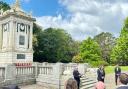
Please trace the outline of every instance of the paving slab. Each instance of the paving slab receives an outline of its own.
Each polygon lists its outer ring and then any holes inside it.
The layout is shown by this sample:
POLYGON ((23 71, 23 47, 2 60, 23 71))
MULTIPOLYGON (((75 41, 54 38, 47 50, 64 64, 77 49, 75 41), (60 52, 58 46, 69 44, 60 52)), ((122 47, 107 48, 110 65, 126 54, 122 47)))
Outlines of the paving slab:
POLYGON ((29 85, 19 87, 22 89, 49 89, 45 87, 43 87, 39 85, 33 84, 35 85, 29 85))

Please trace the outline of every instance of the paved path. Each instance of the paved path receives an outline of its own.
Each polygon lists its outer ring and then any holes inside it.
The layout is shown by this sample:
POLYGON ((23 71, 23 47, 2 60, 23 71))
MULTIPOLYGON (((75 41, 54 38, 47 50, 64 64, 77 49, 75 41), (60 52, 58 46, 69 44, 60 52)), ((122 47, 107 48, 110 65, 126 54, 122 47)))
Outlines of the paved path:
POLYGON ((115 82, 115 78, 114 74, 109 74, 105 76, 107 77, 105 79, 106 89, 116 89, 115 82))
MULTIPOLYGON (((105 79, 106 88, 109 89, 116 89, 117 86, 115 84, 115 74, 114 73, 106 75, 106 79, 105 77, 106 81, 105 79)), ((122 73, 128 73, 127 71, 123 71, 122 73)), ((119 83, 118 82, 118 84, 119 84, 119 83)))
MULTIPOLYGON (((110 74, 106 75, 106 79, 105 77, 106 81, 105 79, 106 89, 116 89, 115 82, 115 78, 114 74, 110 74)), ((21 89, 48 89, 41 86, 35 84, 33 85, 22 86, 21 89)))
POLYGON ((24 89, 48 89, 41 86, 35 84, 33 85, 22 86, 19 88, 24 89))

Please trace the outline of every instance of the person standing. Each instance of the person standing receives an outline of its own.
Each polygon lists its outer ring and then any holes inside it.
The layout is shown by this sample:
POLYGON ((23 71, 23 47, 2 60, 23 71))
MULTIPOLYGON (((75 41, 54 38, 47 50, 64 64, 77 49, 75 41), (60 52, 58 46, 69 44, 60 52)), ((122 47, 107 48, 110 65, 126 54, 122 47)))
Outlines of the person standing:
POLYGON ((80 79, 81 75, 78 70, 78 68, 75 68, 73 72, 74 79, 78 82, 77 83, 78 89, 80 89, 80 79))
POLYGON ((119 77, 119 76, 121 73, 121 69, 118 64, 117 64, 114 71, 115 71, 115 82, 117 86, 117 81, 119 77))
POLYGON ((104 84, 105 75, 104 66, 100 66, 98 70, 97 71, 97 79, 98 81, 102 81, 104 84))

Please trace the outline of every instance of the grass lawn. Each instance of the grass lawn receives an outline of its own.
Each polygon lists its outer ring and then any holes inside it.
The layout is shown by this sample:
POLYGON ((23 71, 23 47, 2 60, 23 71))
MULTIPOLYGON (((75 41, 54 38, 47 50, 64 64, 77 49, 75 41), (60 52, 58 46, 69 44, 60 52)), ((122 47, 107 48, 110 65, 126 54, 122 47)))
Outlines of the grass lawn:
MULTIPOLYGON (((105 70, 106 74, 114 73, 114 70, 115 66, 108 66, 104 68, 106 69, 105 70)), ((128 71, 128 66, 121 66, 121 70, 124 71, 128 71)))

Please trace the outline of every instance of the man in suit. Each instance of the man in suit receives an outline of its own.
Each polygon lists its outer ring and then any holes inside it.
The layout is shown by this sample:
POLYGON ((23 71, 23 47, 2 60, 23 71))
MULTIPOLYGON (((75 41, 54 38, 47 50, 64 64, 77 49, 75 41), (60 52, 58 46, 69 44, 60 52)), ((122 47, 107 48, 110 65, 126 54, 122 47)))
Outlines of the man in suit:
POLYGON ((97 80, 100 81, 104 82, 105 76, 104 66, 100 66, 98 70, 97 71, 97 80))
POLYGON ((121 69, 118 64, 117 64, 114 71, 115 71, 115 82, 117 86, 117 81, 119 77, 119 76, 121 73, 121 69))
POLYGON ((78 68, 75 68, 73 72, 74 79, 78 82, 77 83, 78 89, 80 89, 80 79, 81 75, 78 70, 78 68))

